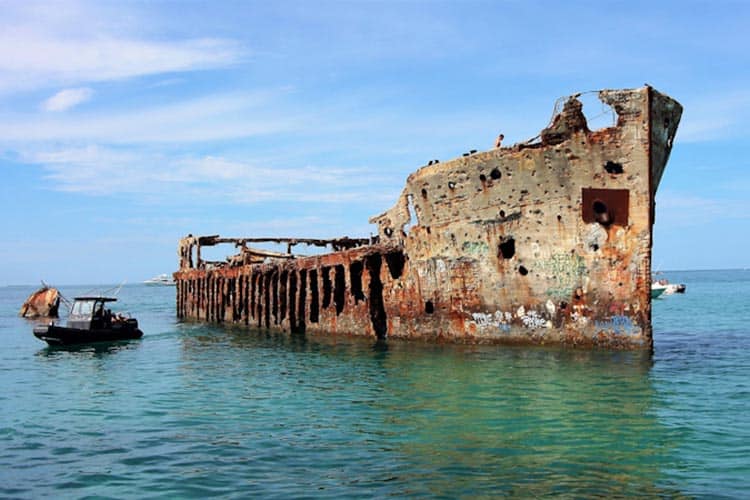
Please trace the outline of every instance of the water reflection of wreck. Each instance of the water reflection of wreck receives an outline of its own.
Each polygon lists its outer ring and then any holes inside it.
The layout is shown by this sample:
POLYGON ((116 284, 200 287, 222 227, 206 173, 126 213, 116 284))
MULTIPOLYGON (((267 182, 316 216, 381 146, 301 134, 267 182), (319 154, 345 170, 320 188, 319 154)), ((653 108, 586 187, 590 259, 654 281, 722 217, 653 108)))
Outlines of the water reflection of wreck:
POLYGON ((615 125, 590 132, 578 95, 570 96, 538 137, 525 143, 467 155, 441 163, 433 162, 410 175, 399 199, 391 209, 371 219, 378 227, 378 235, 371 239, 232 238, 188 236, 179 242, 180 268, 174 275, 177 282, 177 313, 180 318, 232 323, 291 332, 364 335, 370 337, 526 344, 598 345, 614 348, 647 349, 652 347, 650 286, 654 196, 670 153, 682 109, 677 102, 649 87, 630 90, 604 90, 597 93, 601 101, 612 108, 617 118, 615 125), (201 259, 201 247, 234 244, 240 252, 220 263, 201 259), (328 246, 330 253, 304 257, 291 253, 296 244, 328 246), (247 245, 265 242, 287 244, 287 252, 272 252, 247 245))

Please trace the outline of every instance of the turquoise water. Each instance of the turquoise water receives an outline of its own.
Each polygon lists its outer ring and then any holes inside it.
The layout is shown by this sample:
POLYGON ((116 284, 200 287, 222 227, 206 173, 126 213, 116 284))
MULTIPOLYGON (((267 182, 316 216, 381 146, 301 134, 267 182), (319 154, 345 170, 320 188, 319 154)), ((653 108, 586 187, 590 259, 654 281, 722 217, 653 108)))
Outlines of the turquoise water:
MULTIPOLYGON (((750 277, 749 271, 668 272, 669 280, 688 284, 687 293, 654 301, 655 354, 568 350, 555 348, 474 347, 391 342, 386 348, 352 338, 305 338, 179 323, 174 319, 174 288, 125 286, 120 293, 120 306, 136 314, 146 335, 141 340, 114 345, 63 350, 48 348, 31 334, 32 323, 14 316, 32 287, 0 287, 0 497, 85 496, 156 498, 221 496, 231 497, 380 497, 388 495, 425 497, 556 496, 572 497, 625 496, 745 497, 750 489, 750 277)), ((60 287, 65 296, 72 297, 86 288, 60 287)))

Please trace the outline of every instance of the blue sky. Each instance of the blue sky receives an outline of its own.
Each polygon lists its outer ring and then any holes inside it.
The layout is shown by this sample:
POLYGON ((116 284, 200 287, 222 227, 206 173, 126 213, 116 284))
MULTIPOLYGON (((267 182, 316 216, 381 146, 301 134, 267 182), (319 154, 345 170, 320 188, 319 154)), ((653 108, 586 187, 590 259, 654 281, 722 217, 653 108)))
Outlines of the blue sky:
POLYGON ((54 284, 139 282, 155 274, 176 270, 176 241, 187 233, 235 236, 365 237, 375 230, 366 220, 393 205, 408 174, 432 158, 451 159, 470 149, 489 149, 501 130, 508 144, 532 138, 547 124, 556 98, 592 89, 638 87, 647 83, 679 100, 686 107, 672 155, 657 196, 654 267, 663 270, 749 267, 750 127, 750 2, 470 2, 26 2, 0 1, 0 235, 0 285, 37 283, 42 279, 54 284))

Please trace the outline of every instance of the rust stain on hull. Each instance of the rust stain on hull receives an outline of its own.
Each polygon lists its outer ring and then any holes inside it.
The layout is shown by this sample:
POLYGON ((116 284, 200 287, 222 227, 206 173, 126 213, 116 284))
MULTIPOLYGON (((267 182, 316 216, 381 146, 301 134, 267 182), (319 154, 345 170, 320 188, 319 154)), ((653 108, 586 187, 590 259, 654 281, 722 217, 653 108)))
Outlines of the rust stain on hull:
POLYGON ((467 155, 443 163, 431 162, 410 175, 395 206, 369 221, 378 225, 378 236, 367 239, 231 238, 187 236, 179 243, 180 270, 174 274, 177 285, 177 313, 180 318, 220 323, 233 323, 294 333, 346 335, 470 343, 555 344, 630 349, 652 349, 650 284, 654 196, 670 152, 682 109, 677 102, 647 86, 639 89, 599 91, 599 99, 617 113, 617 123, 610 127, 590 132, 577 95, 569 97, 537 140, 467 155), (201 247, 232 244, 240 250, 224 262, 208 262, 201 259, 201 247), (291 251, 298 244, 326 246, 331 252, 302 258, 291 251), (247 246, 265 241, 288 245, 286 254, 247 246))

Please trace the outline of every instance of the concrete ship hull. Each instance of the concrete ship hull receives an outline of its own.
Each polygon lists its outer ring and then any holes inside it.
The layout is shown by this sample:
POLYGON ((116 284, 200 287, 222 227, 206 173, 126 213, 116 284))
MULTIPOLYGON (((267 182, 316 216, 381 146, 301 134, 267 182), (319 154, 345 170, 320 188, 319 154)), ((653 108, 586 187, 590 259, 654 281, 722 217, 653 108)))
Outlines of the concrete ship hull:
POLYGON ((188 236, 179 242, 180 268, 174 275, 177 286, 177 315, 184 319, 232 323, 293 333, 347 335, 469 343, 554 344, 630 349, 652 349, 650 284, 654 195, 668 159, 682 110, 677 102, 647 86, 639 89, 599 91, 599 98, 617 114, 616 125, 590 132, 577 95, 569 97, 537 139, 422 167, 410 176, 395 206, 370 220, 378 226, 378 237, 365 240, 321 240, 273 239, 290 247, 286 255, 252 249, 246 245, 263 239, 188 236), (221 264, 201 261, 200 248, 218 244, 234 244, 239 253, 221 264), (300 258, 291 254, 291 246, 301 243, 331 246, 332 252, 300 258))

